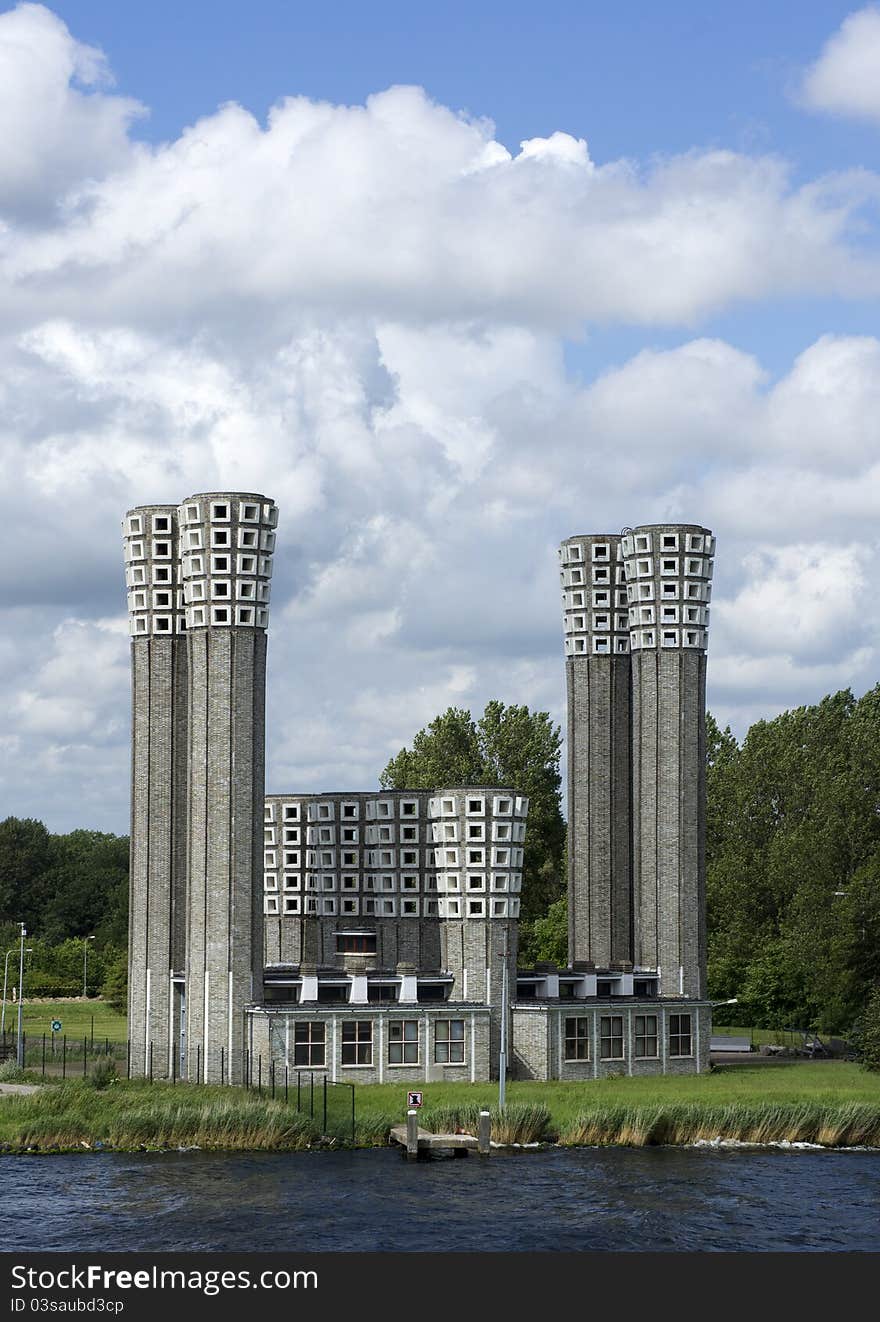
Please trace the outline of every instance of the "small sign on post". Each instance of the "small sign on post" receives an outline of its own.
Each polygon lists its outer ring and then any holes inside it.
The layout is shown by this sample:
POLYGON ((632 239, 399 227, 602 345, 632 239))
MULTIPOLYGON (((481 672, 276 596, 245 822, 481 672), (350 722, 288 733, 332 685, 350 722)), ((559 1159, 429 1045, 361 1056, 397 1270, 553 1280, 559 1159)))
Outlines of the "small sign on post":
POLYGON ((414 1107, 418 1108, 423 1105, 423 1095, 421 1091, 410 1091, 407 1095, 407 1106, 410 1108, 414 1107))
POLYGON ((54 1018, 51 1022, 51 1029, 53 1033, 59 1033, 62 1029, 62 1021, 54 1018))

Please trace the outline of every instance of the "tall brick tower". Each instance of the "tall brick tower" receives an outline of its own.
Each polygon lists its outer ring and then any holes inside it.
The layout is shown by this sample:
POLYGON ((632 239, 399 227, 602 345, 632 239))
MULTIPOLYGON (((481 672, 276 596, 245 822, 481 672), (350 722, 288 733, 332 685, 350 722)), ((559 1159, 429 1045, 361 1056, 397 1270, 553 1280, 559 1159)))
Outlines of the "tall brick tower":
POLYGON ((129 986, 129 1028, 132 1074, 145 1074, 153 1068, 163 1073, 170 1069, 176 1030, 174 1023, 174 979, 184 968, 185 914, 185 847, 187 800, 187 661, 179 567, 176 505, 148 505, 128 511, 123 525, 132 668, 132 749, 129 986))
POLYGON ((627 591, 620 535, 587 535, 568 538, 559 550, 564 610, 567 696, 567 725, 569 960, 591 961, 603 969, 616 962, 633 960, 630 784, 631 780, 631 678, 627 591))
POLYGON ((622 963, 659 973, 660 996, 702 998, 705 994, 705 698, 709 606, 715 541, 710 531, 698 525, 668 524, 626 529, 622 535, 574 536, 559 548, 565 624, 569 825, 569 958, 605 968, 622 963))
POLYGON ((661 996, 705 997, 705 730, 706 654, 715 540, 708 528, 687 524, 660 524, 626 530, 622 543, 626 569, 632 664, 633 791, 633 886, 635 917, 635 963, 659 970, 661 996))
POLYGON ((123 524, 132 654, 132 800, 129 967, 129 1027, 132 1075, 177 1073, 192 1080, 237 1082, 242 1078, 245 1007, 262 997, 263 943, 263 846, 266 634, 277 508, 263 495, 230 492, 195 495, 179 506, 149 505, 129 511, 123 524))
POLYGON ((185 1025, 181 1055, 187 1078, 207 1082, 240 1082, 244 1047, 244 1007, 262 998, 263 948, 263 850, 266 636, 277 508, 266 496, 250 493, 224 492, 194 495, 179 508, 181 578, 184 592, 188 662, 188 773, 185 1025))

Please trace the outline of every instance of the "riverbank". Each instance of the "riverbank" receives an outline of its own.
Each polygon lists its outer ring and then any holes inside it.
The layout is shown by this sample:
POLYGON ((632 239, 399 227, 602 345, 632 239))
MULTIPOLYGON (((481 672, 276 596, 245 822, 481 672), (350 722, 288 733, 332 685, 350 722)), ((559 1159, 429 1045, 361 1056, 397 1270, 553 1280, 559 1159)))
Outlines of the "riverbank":
MULTIPOLYGON (((425 1084, 420 1125, 436 1132, 474 1128, 480 1108, 493 1110, 492 1137, 496 1143, 608 1146, 685 1145, 719 1139, 748 1143, 809 1143, 832 1147, 880 1146, 880 1078, 850 1064, 818 1065, 803 1063, 782 1071, 727 1068, 702 1076, 606 1079, 588 1083, 510 1083, 504 1114, 497 1112, 497 1085, 425 1084)), ((5 1153, 198 1148, 227 1151, 295 1151, 322 1146, 385 1146, 391 1125, 401 1122, 406 1106, 406 1085, 367 1085, 356 1088, 353 1142, 349 1090, 334 1090, 324 1125, 323 1105, 297 1112, 293 1089, 289 1100, 240 1089, 115 1079, 96 1087, 91 1080, 51 1084, 30 1095, 0 1097, 0 1150, 5 1153)))

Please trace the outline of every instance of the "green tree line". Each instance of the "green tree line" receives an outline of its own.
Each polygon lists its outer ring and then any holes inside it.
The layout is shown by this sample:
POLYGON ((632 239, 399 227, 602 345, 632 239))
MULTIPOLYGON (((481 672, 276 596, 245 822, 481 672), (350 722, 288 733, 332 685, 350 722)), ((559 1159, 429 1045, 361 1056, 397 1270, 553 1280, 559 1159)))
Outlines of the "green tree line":
POLYGON ((25 995, 58 997, 82 995, 84 965, 89 995, 102 992, 124 1009, 128 895, 129 847, 128 838, 87 830, 52 835, 40 820, 9 817, 0 823, 0 953, 6 966, 6 951, 13 951, 8 960, 7 995, 18 980, 19 922, 25 922, 27 933, 25 995))
MULTIPOLYGON (((737 1006, 717 1010, 715 1020, 846 1033, 880 988, 880 684, 857 700, 848 689, 751 727, 741 743, 707 715, 707 877, 709 996, 715 1001, 737 998, 737 1006)), ((53 836, 39 820, 10 818, 0 824, 0 954, 16 945, 20 920, 29 927, 28 994, 81 994, 83 941, 90 936, 88 987, 124 1002, 128 888, 128 838, 82 830, 53 836)), ((383 787, 400 789, 500 785, 519 789, 530 798, 521 908, 520 948, 523 965, 540 959, 566 961, 565 826, 561 805, 560 730, 546 713, 492 701, 477 720, 466 709, 452 708, 439 715, 387 764, 380 778, 383 787)))
MULTIPOLYGON (((707 714, 707 879, 709 996, 716 1001, 737 998, 737 1006, 716 1009, 716 1021, 844 1033, 857 1022, 880 984, 880 689, 879 685, 858 700, 847 690, 752 726, 741 744, 707 714)), ((492 702, 478 722, 465 710, 451 708, 428 725, 385 767, 381 784, 398 789, 498 783, 523 788, 531 799, 524 866, 520 937, 521 962, 566 960, 565 827, 561 809, 560 731, 546 714, 492 702)))
POLYGON ((789 1026, 844 1033, 857 1020, 880 981, 880 684, 857 700, 848 689, 752 726, 741 743, 707 717, 707 882, 709 995, 714 999, 738 998, 738 1005, 729 1009, 734 1021, 769 1027, 789 1026))

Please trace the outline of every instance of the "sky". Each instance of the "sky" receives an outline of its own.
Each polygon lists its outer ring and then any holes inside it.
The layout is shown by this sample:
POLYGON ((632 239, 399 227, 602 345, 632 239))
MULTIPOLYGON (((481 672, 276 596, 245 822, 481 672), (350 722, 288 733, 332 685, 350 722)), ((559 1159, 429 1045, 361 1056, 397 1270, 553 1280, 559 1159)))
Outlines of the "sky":
POLYGON ((127 508, 224 488, 264 492, 281 507, 269 637, 267 791, 371 789, 388 759, 445 707, 522 702, 564 724, 564 667, 556 547, 566 536, 665 520, 706 524, 718 537, 709 651, 708 707, 741 737, 752 722, 849 686, 859 695, 878 682, 880 539, 880 8, 831 3, 568 3, 322 4, 76 0, 2 7, 0 3, 0 814, 40 818, 52 829, 128 830, 129 655, 120 525, 127 508))

